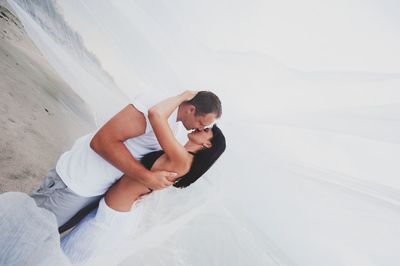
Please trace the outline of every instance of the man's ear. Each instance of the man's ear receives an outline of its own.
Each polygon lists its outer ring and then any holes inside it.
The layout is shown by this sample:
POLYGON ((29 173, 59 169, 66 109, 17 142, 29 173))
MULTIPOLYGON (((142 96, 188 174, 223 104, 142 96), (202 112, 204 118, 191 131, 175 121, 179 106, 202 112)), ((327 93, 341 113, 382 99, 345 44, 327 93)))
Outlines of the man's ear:
POLYGON ((189 105, 188 111, 190 112, 188 113, 192 113, 195 114, 196 112, 196 107, 192 105, 189 105))

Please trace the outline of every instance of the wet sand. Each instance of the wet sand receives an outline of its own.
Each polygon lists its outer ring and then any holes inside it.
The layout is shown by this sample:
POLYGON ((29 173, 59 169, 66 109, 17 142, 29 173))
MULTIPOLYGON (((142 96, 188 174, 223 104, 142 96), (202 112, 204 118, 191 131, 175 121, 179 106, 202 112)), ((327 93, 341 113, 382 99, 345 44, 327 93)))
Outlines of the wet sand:
POLYGON ((20 191, 29 193, 40 184, 47 171, 54 166, 59 156, 70 147, 76 138, 88 132, 92 131, 95 127, 92 116, 87 106, 57 74, 47 62, 26 34, 19 20, 7 9, 7 5, 4 1, 0 0, 0 193, 8 191, 20 191))

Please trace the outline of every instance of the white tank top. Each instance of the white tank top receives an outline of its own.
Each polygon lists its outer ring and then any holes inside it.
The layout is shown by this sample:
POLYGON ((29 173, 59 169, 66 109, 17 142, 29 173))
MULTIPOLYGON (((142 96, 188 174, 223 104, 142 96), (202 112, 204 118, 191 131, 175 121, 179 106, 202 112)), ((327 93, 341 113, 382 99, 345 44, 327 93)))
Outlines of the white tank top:
MULTIPOLYGON (((90 142, 96 132, 93 132, 77 139, 70 150, 62 154, 57 163, 56 170, 59 175, 64 182, 71 190, 80 195, 87 197, 104 194, 112 184, 121 177, 123 173, 105 160, 90 148, 90 142)), ((167 97, 160 96, 156 97, 154 95, 142 94, 131 101, 135 108, 144 114, 146 121, 146 133, 140 136, 126 140, 124 143, 134 158, 139 160, 147 153, 157 150, 162 150, 155 136, 148 118, 148 109, 167 97)), ((171 129, 179 142, 183 145, 187 142, 187 132, 182 123, 177 121, 177 108, 168 120, 171 129)))

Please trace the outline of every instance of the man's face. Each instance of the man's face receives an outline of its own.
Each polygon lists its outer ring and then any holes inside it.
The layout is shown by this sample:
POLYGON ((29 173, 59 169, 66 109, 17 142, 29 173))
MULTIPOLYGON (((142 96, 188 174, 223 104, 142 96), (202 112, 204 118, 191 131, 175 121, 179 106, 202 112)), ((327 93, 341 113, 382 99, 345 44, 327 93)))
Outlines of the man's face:
POLYGON ((217 118, 215 113, 211 113, 204 115, 200 115, 196 116, 194 111, 188 114, 182 121, 183 124, 187 130, 197 129, 202 130, 207 127, 214 123, 217 118))

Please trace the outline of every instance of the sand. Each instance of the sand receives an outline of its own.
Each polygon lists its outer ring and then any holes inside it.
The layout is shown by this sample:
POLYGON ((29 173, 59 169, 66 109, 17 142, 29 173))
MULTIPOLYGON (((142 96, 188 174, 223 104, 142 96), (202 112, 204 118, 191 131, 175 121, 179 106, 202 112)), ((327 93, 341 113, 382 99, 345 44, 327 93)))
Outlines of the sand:
POLYGON ((29 193, 40 184, 49 169, 54 167, 59 156, 71 146, 77 137, 94 130, 95 126, 92 116, 87 106, 57 74, 41 54, 29 38, 19 20, 7 9, 7 5, 4 1, 0 1, 0 193, 8 191, 20 191, 29 193))

